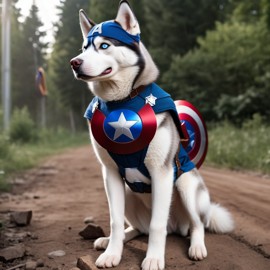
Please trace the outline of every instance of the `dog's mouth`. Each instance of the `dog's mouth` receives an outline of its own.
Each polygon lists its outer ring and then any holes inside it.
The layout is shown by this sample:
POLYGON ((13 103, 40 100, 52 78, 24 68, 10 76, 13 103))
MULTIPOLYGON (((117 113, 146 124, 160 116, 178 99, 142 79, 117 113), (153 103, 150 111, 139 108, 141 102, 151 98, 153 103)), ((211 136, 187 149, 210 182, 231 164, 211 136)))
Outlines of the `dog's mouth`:
POLYGON ((112 72, 112 68, 110 67, 106 69, 98 76, 102 76, 110 74, 112 72))
POLYGON ((92 76, 85 75, 83 74, 77 74, 77 78, 83 80, 89 80, 95 78, 92 76))
POLYGON ((99 75, 97 76, 90 76, 85 74, 79 73, 77 73, 77 78, 83 80, 90 80, 95 79, 95 78, 104 76, 110 74, 112 72, 112 68, 110 67, 106 69, 99 75))

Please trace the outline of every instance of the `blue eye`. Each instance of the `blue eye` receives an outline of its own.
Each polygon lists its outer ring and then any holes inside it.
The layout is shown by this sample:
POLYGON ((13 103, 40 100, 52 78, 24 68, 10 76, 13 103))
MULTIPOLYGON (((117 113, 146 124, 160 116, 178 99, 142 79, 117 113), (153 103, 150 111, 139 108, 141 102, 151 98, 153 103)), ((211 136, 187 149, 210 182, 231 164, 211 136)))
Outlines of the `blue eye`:
POLYGON ((106 50, 104 49, 108 49, 110 45, 106 43, 102 43, 100 46, 100 48, 106 50))

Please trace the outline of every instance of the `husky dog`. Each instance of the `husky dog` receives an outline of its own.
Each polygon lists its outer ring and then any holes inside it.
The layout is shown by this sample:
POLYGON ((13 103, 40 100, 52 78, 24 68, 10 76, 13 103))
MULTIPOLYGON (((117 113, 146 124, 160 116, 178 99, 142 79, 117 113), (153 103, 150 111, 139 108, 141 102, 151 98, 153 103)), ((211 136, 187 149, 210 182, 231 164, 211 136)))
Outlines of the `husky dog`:
POLYGON ((101 165, 105 188, 109 205, 111 231, 110 236, 97 239, 94 244, 94 248, 106 250, 96 260, 97 267, 106 268, 117 266, 120 262, 124 243, 141 234, 148 234, 149 238, 146 256, 141 265, 143 270, 165 269, 165 250, 166 234, 171 233, 177 233, 186 236, 190 234, 190 247, 188 253, 190 258, 194 260, 201 260, 208 256, 204 241, 204 234, 205 228, 218 233, 225 233, 233 230, 233 221, 229 212, 217 204, 211 203, 208 191, 200 174, 184 152, 179 156, 180 134, 177 127, 169 95, 164 91, 154 84, 159 72, 150 55, 140 40, 140 30, 138 22, 127 1, 121 1, 119 7, 116 19, 97 24, 88 18, 82 9, 79 14, 84 43, 82 53, 71 60, 71 65, 76 78, 87 82, 95 97, 89 106, 85 116, 89 119, 91 140, 96 155, 101 165), (139 103, 139 109, 135 109, 135 103, 139 103), (161 110, 159 106, 170 107, 161 110), (140 153, 134 157, 133 153, 140 153), (125 230, 125 221, 128 226, 125 230))

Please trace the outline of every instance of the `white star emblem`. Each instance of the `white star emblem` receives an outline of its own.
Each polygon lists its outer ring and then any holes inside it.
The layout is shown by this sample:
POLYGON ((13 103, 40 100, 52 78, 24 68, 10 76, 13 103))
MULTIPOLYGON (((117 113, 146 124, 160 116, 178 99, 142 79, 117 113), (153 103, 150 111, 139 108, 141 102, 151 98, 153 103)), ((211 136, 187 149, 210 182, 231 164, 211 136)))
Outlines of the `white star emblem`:
POLYGON ((133 140, 134 138, 130 130, 131 127, 137 123, 137 121, 127 121, 122 111, 118 120, 119 121, 113 122, 108 122, 108 124, 114 128, 115 128, 115 132, 113 140, 115 140, 121 136, 122 135, 124 135, 133 140))
POLYGON ((147 103, 150 104, 152 106, 154 106, 156 104, 156 100, 157 98, 156 97, 152 95, 152 93, 144 99, 146 99, 146 105, 147 103))

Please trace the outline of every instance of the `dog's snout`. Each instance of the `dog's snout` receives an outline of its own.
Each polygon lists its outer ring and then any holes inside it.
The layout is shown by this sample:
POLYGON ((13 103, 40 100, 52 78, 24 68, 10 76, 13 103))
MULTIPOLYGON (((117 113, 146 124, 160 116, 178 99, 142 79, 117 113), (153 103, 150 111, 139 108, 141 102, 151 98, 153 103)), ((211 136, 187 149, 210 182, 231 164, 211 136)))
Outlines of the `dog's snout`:
POLYGON ((71 59, 70 63, 72 67, 75 71, 79 69, 79 68, 83 62, 83 60, 79 58, 75 58, 71 59))

